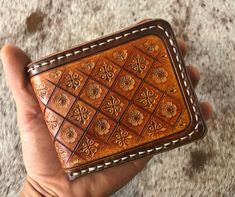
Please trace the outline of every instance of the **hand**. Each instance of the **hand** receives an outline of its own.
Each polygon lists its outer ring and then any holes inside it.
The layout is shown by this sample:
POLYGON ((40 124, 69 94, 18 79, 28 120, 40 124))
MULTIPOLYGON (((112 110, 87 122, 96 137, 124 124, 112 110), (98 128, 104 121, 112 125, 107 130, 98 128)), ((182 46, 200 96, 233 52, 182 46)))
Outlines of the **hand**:
MULTIPOLYGON (((68 181, 67 177, 62 168, 57 155, 42 114, 37 100, 25 72, 25 66, 31 61, 21 49, 11 45, 5 45, 1 50, 1 55, 7 81, 11 90, 16 103, 18 122, 22 144, 23 156, 24 161, 27 172, 27 176, 21 192, 21 196, 76 196, 108 196, 119 189, 127 183, 139 172, 140 172, 150 159, 151 157, 144 158, 115 167, 81 177, 72 182, 68 181)), ((196 87, 200 77, 199 72, 196 68, 190 65, 187 69, 192 81, 194 87, 196 87)), ((207 119, 212 115, 212 108, 210 104, 204 101, 201 106, 204 117, 207 119)), ((186 53, 186 46, 184 42, 178 41, 183 57, 186 53)))

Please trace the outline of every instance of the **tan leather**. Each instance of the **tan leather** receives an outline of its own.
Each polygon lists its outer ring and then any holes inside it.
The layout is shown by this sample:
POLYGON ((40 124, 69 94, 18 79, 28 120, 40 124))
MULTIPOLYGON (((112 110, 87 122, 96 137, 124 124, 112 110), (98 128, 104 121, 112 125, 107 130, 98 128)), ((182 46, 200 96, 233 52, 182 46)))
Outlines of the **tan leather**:
POLYGON ((63 167, 71 178, 99 170, 148 155, 173 148, 203 136, 206 128, 200 112, 196 98, 185 70, 184 64, 169 24, 162 20, 152 20, 109 36, 61 53, 53 55, 39 61, 30 64, 28 68, 32 85, 39 102, 47 124, 63 167))

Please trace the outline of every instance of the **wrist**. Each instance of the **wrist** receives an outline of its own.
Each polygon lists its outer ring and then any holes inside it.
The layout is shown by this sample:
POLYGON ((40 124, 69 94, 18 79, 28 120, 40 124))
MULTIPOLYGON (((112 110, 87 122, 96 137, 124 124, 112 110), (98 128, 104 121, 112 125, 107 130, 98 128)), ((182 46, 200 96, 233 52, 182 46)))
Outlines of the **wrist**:
POLYGON ((48 177, 46 181, 37 181, 27 176, 22 189, 20 193, 20 197, 31 196, 42 196, 69 197, 74 197, 73 193, 72 195, 72 190, 70 189, 70 185, 68 180, 64 179, 65 180, 57 180, 49 178, 48 177))

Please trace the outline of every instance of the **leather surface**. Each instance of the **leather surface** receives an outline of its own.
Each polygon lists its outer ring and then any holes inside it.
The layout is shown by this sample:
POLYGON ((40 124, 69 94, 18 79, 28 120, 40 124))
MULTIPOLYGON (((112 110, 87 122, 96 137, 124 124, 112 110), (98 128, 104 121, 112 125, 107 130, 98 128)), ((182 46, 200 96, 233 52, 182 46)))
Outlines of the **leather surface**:
MULTIPOLYGON (((113 167, 115 160, 127 157, 137 152, 140 156, 141 148, 149 144, 155 144, 162 139, 171 140, 178 137, 185 131, 192 132, 192 125, 196 124, 191 114, 197 112, 188 107, 188 101, 182 91, 182 85, 180 82, 179 74, 172 59, 167 45, 160 35, 144 35, 121 44, 116 44, 108 49, 93 53, 93 54, 65 64, 35 74, 30 79, 34 90, 44 114, 46 123, 50 132, 63 167, 67 172, 85 171, 89 173, 90 163, 98 170, 98 163, 104 168, 102 163, 106 162, 111 162, 113 167)), ((198 120, 202 116, 195 116, 198 120)))

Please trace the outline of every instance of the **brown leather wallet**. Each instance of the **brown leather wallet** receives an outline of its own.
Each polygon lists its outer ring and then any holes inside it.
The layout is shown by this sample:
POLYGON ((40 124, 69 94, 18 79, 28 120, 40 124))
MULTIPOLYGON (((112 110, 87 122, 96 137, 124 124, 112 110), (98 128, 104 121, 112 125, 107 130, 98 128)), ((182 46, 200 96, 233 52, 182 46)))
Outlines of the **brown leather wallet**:
POLYGON ((198 102, 185 68, 184 62, 171 27, 166 21, 159 19, 141 23, 118 32, 58 53, 53 54, 37 61, 30 63, 27 68, 31 83, 37 97, 46 122, 62 165, 71 180, 77 177, 149 155, 169 150, 203 137, 206 132, 206 126, 199 108, 198 102))

